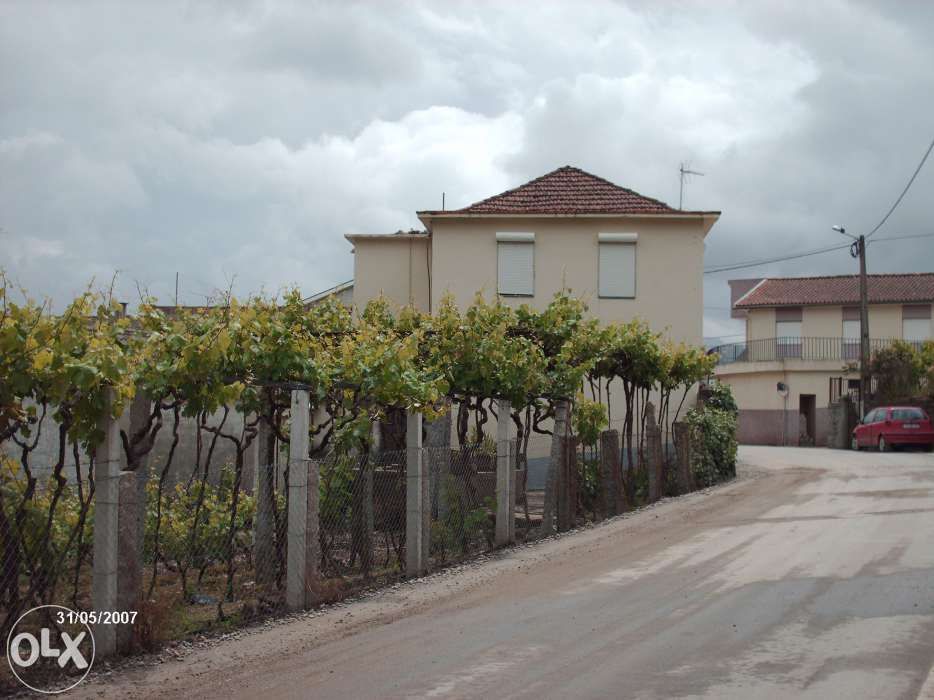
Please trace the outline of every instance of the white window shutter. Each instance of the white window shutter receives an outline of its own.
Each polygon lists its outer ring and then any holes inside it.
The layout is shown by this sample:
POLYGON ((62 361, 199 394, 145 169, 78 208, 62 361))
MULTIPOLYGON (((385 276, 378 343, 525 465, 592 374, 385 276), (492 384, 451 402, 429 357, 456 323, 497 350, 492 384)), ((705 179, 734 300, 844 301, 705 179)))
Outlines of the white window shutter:
POLYGON ((498 290, 500 294, 530 296, 534 296, 534 243, 530 242, 508 241, 499 240, 497 244, 498 252, 498 290))
POLYGON ((917 318, 903 318, 903 339, 912 342, 916 342, 931 339, 932 330, 931 319, 917 318))
POLYGON ((611 298, 634 298, 636 294, 636 244, 628 242, 600 242, 599 247, 599 267, 598 271, 599 289, 599 296, 611 298))
POLYGON ((802 327, 801 321, 776 321, 776 334, 779 344, 795 344, 800 342, 802 327))

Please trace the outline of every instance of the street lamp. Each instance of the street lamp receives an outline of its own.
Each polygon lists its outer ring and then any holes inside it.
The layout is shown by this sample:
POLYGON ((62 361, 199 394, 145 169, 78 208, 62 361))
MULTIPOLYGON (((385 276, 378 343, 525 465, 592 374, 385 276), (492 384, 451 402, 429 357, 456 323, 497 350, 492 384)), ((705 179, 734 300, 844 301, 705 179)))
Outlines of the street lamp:
POLYGON ((852 257, 859 259, 860 322, 860 416, 864 416, 865 401, 870 389, 869 364, 869 338, 868 315, 868 291, 865 249, 865 237, 861 235, 857 237, 847 233, 844 226, 834 225, 831 229, 854 240, 850 253, 852 257))

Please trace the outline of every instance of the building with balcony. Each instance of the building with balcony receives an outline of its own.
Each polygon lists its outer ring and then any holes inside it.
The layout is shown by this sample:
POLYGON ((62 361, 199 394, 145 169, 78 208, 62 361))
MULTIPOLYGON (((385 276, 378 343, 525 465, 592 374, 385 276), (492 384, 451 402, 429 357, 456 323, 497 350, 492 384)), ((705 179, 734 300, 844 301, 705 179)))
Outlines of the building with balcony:
MULTIPOLYGON (((853 276, 746 279, 730 281, 732 317, 745 319, 747 340, 714 348, 721 358, 715 372, 718 381, 731 386, 739 408, 739 441, 745 444, 825 445, 830 428, 829 406, 840 394, 858 392, 860 331, 859 310, 859 277, 853 276)), ((869 275, 868 282, 870 351, 878 350, 899 339, 918 343, 934 338, 931 307, 934 302, 934 273, 869 275)))

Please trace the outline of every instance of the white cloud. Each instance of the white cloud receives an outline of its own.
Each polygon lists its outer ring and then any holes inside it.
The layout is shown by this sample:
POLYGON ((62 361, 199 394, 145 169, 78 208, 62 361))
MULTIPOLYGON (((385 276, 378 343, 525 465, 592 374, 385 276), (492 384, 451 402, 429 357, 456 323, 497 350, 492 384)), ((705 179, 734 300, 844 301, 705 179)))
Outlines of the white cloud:
MULTIPOLYGON (((929 116, 934 87, 931 9, 826 1, 788 11, 786 4, 537 3, 533 12, 525 3, 253 3, 114 5, 3 5, 0 9, 0 84, 6 103, 0 114, 0 223, 7 252, 1 264, 33 291, 63 297, 81 288, 89 277, 124 271, 120 294, 131 297, 137 279, 164 298, 171 296, 175 272, 180 271, 183 302, 230 283, 240 294, 297 283, 309 293, 350 277, 352 263, 343 233, 389 231, 418 224, 414 210, 439 206, 443 190, 451 207, 483 198, 568 162, 664 200, 677 202, 677 163, 686 160, 707 175, 689 183, 685 206, 722 209, 723 217, 708 238, 708 263, 722 263, 835 242, 827 226, 840 221, 855 229, 872 225, 896 194, 930 136, 929 116)), ((871 270, 931 269, 934 256, 923 240, 872 251, 871 270)), ((922 233, 931 227, 922 194, 934 181, 927 170, 888 227, 894 232, 922 233)), ((727 317, 726 274, 707 280, 708 329, 718 335, 736 328, 727 317)), ((850 259, 833 255, 736 273, 850 271, 850 259)))

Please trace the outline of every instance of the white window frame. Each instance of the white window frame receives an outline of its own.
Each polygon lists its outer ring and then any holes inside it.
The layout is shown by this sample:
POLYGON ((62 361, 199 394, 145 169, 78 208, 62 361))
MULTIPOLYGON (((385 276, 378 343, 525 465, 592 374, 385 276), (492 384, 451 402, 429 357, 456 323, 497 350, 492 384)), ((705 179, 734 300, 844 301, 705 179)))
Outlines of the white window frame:
MULTIPOLYGON (((637 295, 637 271, 638 253, 637 249, 638 233, 598 233, 598 297, 608 299, 635 299, 637 295), (610 289, 604 286, 604 278, 609 276, 604 268, 604 250, 611 256, 611 250, 618 252, 617 246, 627 246, 631 253, 631 291, 627 289, 622 293, 617 289, 610 289)), ((606 279, 607 285, 610 279, 606 279)))
POLYGON ((496 232, 497 250, 497 291, 499 295, 509 297, 534 297, 535 287, 535 234, 531 232, 496 232), (502 275, 503 271, 503 254, 506 249, 505 246, 529 246, 531 254, 530 279, 526 281, 528 285, 521 288, 511 287, 504 291, 504 280, 502 275))

